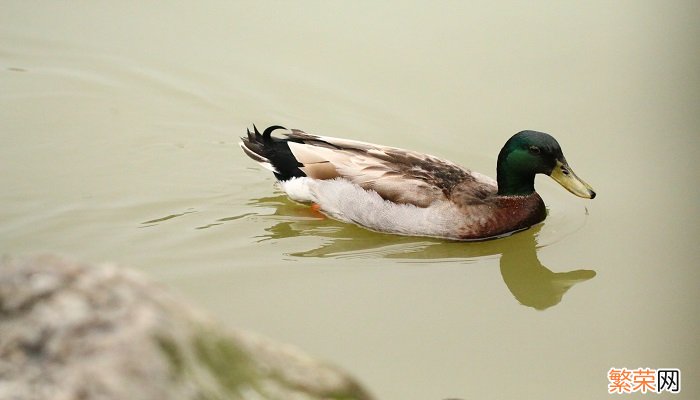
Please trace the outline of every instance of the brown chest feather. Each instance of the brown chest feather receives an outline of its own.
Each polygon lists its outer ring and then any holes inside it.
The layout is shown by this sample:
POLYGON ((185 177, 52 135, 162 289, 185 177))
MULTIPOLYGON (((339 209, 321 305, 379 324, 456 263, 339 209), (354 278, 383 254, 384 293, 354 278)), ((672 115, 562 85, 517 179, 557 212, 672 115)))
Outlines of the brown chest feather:
POLYGON ((546 216, 546 209, 543 201, 537 193, 526 196, 495 196, 487 201, 482 205, 464 207, 465 222, 460 231, 460 237, 466 240, 485 239, 500 236, 530 227, 544 220, 546 216))

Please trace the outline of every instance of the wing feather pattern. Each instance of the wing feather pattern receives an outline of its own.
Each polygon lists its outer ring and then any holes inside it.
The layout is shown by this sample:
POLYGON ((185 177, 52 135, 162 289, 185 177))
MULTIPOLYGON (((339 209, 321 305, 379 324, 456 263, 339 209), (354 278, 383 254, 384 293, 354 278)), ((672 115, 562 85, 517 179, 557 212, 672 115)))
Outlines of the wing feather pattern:
POLYGON ((411 204, 420 207, 427 207, 436 201, 449 200, 458 200, 462 204, 482 203, 485 198, 496 193, 496 185, 494 180, 478 173, 474 173, 451 162, 429 155, 399 148, 378 145, 352 140, 313 135, 297 130, 291 130, 286 133, 289 149, 301 166, 299 167, 307 176, 317 179, 329 179, 342 177, 368 190, 375 190, 383 199, 398 203, 411 204))

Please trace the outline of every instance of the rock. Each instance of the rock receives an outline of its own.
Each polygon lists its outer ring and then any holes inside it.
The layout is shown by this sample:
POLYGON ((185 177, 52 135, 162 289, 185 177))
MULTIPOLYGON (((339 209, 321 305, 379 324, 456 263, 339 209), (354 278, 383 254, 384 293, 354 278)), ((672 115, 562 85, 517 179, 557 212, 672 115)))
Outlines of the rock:
POLYGON ((38 257, 27 260, 3 259, 0 263, 0 399, 41 399, 62 400, 85 399, 218 399, 371 399, 370 395, 352 378, 335 368, 313 359, 291 346, 278 344, 254 334, 224 328, 134 271, 112 265, 85 265, 54 257, 38 257))

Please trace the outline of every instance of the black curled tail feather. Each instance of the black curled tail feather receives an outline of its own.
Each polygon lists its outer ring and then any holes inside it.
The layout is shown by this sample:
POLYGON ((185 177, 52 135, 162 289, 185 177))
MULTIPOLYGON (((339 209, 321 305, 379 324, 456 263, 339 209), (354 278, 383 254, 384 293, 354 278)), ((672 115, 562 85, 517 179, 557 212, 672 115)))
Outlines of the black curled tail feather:
POLYGON ((278 125, 274 125, 267 128, 261 134, 255 125, 253 125, 253 132, 247 129, 247 137, 242 137, 241 146, 246 154, 253 159, 272 171, 277 179, 281 181, 288 180, 294 177, 303 177, 307 175, 299 168, 304 165, 297 161, 287 143, 291 140, 288 138, 276 138, 271 135, 274 130, 287 128, 278 125))
POLYGON ((262 135, 264 140, 270 140, 271 138, 271 134, 274 130, 281 129, 287 129, 283 127, 278 125, 273 125, 264 130, 262 135))

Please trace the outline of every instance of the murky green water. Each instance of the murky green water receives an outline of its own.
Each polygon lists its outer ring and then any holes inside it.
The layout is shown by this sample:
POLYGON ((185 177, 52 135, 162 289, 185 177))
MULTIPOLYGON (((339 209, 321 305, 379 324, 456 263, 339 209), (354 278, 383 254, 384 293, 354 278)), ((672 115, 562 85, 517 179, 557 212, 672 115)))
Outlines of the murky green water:
POLYGON ((681 368, 683 398, 697 397, 700 372, 698 340, 699 269, 698 166, 700 114, 700 10, 696 2, 631 2, 562 5, 558 3, 517 3, 452 5, 268 3, 86 4, 5 2, 0 20, 0 253, 16 255, 55 251, 90 261, 112 260, 141 268, 232 326, 245 327, 293 344, 346 368, 382 399, 505 398, 576 399, 605 397, 610 367, 681 368), (510 135, 525 128, 554 133, 574 169, 599 192, 593 202, 575 198, 544 176, 536 183, 551 216, 539 227, 503 240, 472 244, 378 234, 327 219, 283 198, 271 175, 242 155, 236 139, 251 125, 282 124, 316 133, 381 143, 437 154, 494 177, 497 152, 510 135))

